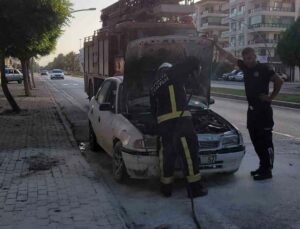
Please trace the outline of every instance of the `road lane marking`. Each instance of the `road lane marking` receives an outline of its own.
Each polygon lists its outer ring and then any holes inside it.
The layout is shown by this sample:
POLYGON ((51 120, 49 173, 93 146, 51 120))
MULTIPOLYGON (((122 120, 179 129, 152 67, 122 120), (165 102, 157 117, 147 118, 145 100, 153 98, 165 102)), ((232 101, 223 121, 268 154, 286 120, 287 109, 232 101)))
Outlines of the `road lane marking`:
POLYGON ((300 139, 299 137, 293 136, 292 135, 279 132, 273 131, 273 133, 283 136, 295 139, 300 139))

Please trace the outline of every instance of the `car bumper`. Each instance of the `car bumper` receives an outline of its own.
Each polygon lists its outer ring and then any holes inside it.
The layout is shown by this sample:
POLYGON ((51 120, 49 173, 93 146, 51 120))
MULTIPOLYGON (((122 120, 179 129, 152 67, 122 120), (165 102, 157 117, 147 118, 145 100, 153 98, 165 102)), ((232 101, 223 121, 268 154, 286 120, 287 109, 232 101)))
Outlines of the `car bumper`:
POLYGON ((64 76, 50 76, 51 79, 64 79, 64 76))
MULTIPOLYGON (((241 162, 245 154, 245 147, 238 147, 233 149, 234 153, 227 150, 229 152, 224 153, 221 151, 218 152, 212 151, 209 155, 206 151, 205 154, 199 154, 201 163, 199 168, 201 173, 203 174, 224 173, 228 173, 236 171, 239 169, 241 162), (209 157, 211 157, 214 159, 209 162, 209 157)), ((143 152, 139 152, 135 151, 127 150, 124 147, 122 150, 122 154, 125 166, 130 177, 140 179, 145 179, 153 177, 158 177, 160 174, 159 160, 158 156, 147 155, 143 152)), ((181 170, 179 166, 175 167, 181 170)))

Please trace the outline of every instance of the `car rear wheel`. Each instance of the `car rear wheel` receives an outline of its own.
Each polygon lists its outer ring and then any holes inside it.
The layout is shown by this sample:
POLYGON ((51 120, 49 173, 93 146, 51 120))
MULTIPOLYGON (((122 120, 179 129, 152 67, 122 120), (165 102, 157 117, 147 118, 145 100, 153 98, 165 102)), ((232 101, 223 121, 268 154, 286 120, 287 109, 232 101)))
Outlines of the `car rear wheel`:
POLYGON ((18 80, 18 84, 22 84, 22 80, 18 80))
POLYGON ((121 150, 122 144, 121 142, 117 142, 114 147, 113 156, 112 171, 113 169, 113 176, 116 181, 121 183, 125 181, 128 176, 124 162, 122 156, 121 150))
POLYGON ((97 142, 96 136, 92 127, 91 123, 89 123, 89 145, 91 150, 95 152, 95 151, 99 151, 101 148, 97 142))

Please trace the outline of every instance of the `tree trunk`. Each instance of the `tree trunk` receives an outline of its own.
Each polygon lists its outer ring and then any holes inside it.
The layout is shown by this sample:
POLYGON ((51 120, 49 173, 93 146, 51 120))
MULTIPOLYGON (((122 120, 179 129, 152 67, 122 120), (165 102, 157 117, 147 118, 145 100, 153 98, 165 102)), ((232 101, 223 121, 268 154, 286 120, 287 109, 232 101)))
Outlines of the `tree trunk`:
POLYGON ((31 96, 30 88, 29 84, 28 75, 28 71, 27 67, 26 60, 21 60, 21 62, 23 73, 24 83, 25 95, 27 96, 31 96))
POLYGON ((4 94, 11 107, 13 111, 18 113, 22 110, 20 108, 14 99, 9 90, 7 85, 7 81, 5 75, 5 59, 4 55, 0 53, 0 64, 1 82, 1 86, 4 94))
POLYGON ((27 76, 29 84, 29 89, 32 90, 32 84, 29 72, 29 62, 26 58, 27 75, 27 76))
POLYGON ((34 79, 34 69, 33 71, 34 58, 31 58, 30 61, 30 69, 31 79, 33 80, 31 80, 33 84, 33 88, 37 88, 36 87, 34 79))

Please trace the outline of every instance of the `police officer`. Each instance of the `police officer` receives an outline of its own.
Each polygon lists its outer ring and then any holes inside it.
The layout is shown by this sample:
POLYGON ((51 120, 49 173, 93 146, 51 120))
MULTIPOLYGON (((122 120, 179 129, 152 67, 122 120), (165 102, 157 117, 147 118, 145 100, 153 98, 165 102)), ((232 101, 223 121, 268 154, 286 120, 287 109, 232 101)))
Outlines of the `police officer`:
POLYGON ((237 64, 244 74, 244 79, 246 95, 248 101, 247 126, 250 137, 260 161, 258 169, 250 172, 254 180, 263 180, 272 178, 272 171, 274 159, 274 148, 272 138, 272 131, 274 124, 273 117, 273 113, 271 105, 272 100, 277 96, 281 88, 283 81, 280 77, 276 75, 274 71, 269 68, 266 64, 262 64, 256 61, 255 51, 251 48, 245 48, 242 52, 242 56, 243 60, 239 60, 229 53, 224 50, 216 43, 217 48, 224 57, 234 64, 237 64), (269 84, 271 80, 274 84, 274 91, 269 95, 269 84))
POLYGON ((179 156, 182 163, 183 168, 188 184, 188 197, 195 197, 207 195, 207 190, 200 181, 201 177, 199 171, 198 144, 197 136, 193 126, 191 114, 188 110, 187 101, 187 97, 184 86, 190 74, 199 69, 199 61, 195 58, 189 57, 184 61, 173 66, 169 63, 163 63, 159 68, 156 74, 156 78, 150 90, 150 97, 151 109, 153 114, 157 120, 158 128, 158 134, 161 138, 161 143, 159 155, 160 159, 161 180, 161 191, 164 196, 169 197, 172 193, 172 184, 174 180, 174 169, 177 156, 179 156))

